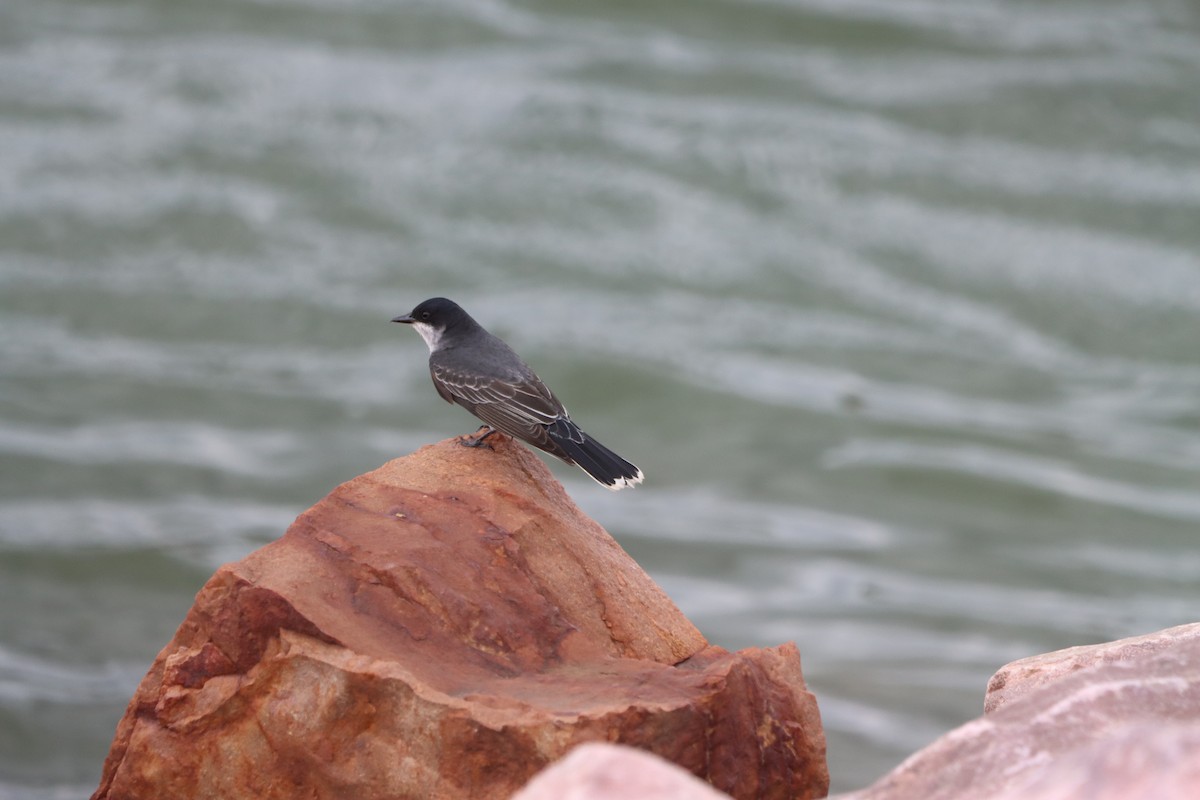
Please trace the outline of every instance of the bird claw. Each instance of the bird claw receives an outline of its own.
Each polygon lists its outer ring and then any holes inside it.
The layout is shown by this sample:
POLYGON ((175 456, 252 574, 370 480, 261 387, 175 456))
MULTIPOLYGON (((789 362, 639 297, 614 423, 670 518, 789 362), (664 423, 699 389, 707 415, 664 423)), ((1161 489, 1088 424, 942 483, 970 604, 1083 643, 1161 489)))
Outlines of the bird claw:
MULTIPOLYGON (((486 444, 486 439, 493 434, 497 432, 495 428, 485 425, 477 429, 476 435, 460 437, 459 442, 462 446, 475 448, 486 444), (482 430, 486 427, 486 431, 480 434, 478 430, 482 430)), ((490 444, 486 445, 492 449, 490 444)))

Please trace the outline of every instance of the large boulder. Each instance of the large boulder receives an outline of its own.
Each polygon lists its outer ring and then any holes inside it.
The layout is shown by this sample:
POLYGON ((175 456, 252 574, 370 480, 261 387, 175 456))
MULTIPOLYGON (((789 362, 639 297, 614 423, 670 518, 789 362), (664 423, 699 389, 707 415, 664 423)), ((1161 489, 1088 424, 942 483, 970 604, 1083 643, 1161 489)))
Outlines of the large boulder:
POLYGON ((818 707, 804 683, 794 645, 729 653, 708 643, 659 588, 601 527, 580 512, 541 461, 522 446, 496 434, 488 447, 466 448, 449 439, 345 483, 298 518, 282 538, 215 573, 138 688, 119 726, 95 798, 258 798, 507 798, 539 770, 584 741, 619 742, 654 752, 737 798, 823 797, 828 782, 818 707))
POLYGON ((1193 624, 1120 641, 1059 651, 1014 662, 1001 669, 991 680, 983 716, 941 737, 865 790, 837 796, 837 800, 955 800, 1116 800, 1120 798, 1154 798, 1158 800, 1191 800, 1200 796, 1200 625, 1193 624))
POLYGON ((1006 665, 996 672, 989 681, 984 702, 985 713, 991 713, 1012 702, 1055 683, 1077 672, 1105 665, 1124 664, 1126 668, 1154 663, 1159 654, 1167 653, 1168 659, 1200 648, 1200 623, 1191 623, 1143 635, 1110 642, 1073 647, 1021 659, 1006 665))

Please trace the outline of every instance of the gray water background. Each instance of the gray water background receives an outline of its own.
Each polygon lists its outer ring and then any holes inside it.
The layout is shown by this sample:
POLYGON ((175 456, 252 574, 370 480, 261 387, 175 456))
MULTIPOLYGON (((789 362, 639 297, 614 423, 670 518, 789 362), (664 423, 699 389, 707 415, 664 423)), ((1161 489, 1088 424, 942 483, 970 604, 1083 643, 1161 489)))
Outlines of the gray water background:
POLYGON ((213 569, 266 543, 338 483, 421 446, 476 426, 433 394, 419 337, 386 321, 429 295, 451 295, 526 356, 588 430, 646 470, 644 487, 610 495, 567 466, 551 465, 580 505, 618 538, 713 642, 731 648, 797 641, 824 719, 835 790, 864 786, 939 734, 979 714, 987 677, 1009 659, 1200 620, 1200 6, 1179 1, 703 0, 691 3, 330 0, 3 0, 0 20, 0 797, 76 798, 92 791, 123 705, 213 569))

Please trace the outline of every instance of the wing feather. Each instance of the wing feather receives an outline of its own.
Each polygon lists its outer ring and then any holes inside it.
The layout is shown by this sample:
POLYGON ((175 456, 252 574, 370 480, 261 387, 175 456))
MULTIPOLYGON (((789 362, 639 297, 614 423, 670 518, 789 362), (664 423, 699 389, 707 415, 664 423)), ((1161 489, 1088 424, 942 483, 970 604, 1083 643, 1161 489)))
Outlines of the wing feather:
POLYGON ((546 428, 562 420, 569 420, 566 410, 545 384, 535 375, 509 380, 505 380, 465 373, 445 365, 430 365, 433 380, 441 395, 461 405, 492 427, 560 456, 566 456, 549 435, 546 428))

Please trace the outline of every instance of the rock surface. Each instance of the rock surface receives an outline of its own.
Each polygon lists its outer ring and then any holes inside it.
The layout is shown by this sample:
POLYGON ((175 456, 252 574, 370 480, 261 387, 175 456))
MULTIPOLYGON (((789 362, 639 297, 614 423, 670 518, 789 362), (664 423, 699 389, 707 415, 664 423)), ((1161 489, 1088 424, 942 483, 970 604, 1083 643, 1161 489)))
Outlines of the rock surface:
POLYGON ((838 800, 956 800, 967 797, 988 800, 1088 800, 1142 797, 1169 800, 1200 797, 1200 635, 1200 625, 1187 625, 1154 634, 1091 647, 1070 649, 1015 662, 1000 670, 991 682, 990 713, 953 731, 916 753, 877 783, 861 791, 837 796, 838 800))
POLYGON ((805 687, 795 646, 727 652, 711 645, 607 533, 577 509, 540 460, 518 443, 493 435, 491 448, 463 448, 450 439, 345 483, 300 517, 282 538, 215 573, 138 688, 119 726, 94 798, 260 798, 507 798, 542 768, 584 741, 622 742, 657 753, 737 798, 820 797, 827 787, 823 734, 815 701, 805 687))
POLYGON ((681 768, 643 751, 619 745, 603 744, 583 744, 565 758, 540 773, 524 788, 513 796, 512 800, 670 800, 728 800, 730 796, 717 791, 681 768))
POLYGON ((1022 782, 997 796, 995 800, 1195 800, 1200 796, 1200 725, 1157 724, 1127 725, 1098 741, 1082 747, 1051 764, 1027 782, 1022 782))
POLYGON ((1040 689, 1082 669, 1121 662, 1144 663, 1165 650, 1178 650, 1190 643, 1200 645, 1200 623, 1191 623, 1140 636, 1092 645, 1074 647, 1018 660, 1003 667, 995 673, 989 681, 984 703, 985 713, 990 713, 1013 701, 1040 689))

